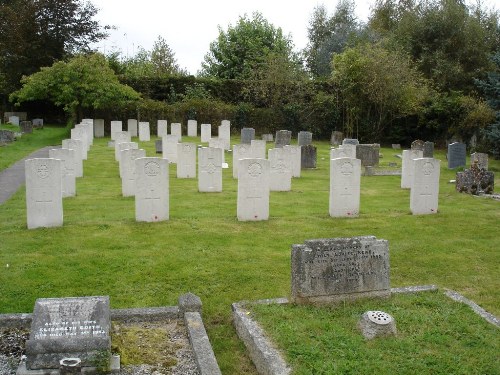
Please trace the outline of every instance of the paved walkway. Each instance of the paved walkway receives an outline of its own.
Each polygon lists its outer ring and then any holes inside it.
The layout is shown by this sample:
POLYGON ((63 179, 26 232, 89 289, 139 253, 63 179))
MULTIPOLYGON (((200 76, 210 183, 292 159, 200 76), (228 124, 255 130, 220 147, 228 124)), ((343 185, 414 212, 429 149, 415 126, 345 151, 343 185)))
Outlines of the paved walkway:
POLYGON ((0 172, 0 204, 2 204, 8 200, 21 186, 25 184, 25 160, 33 158, 47 158, 49 155, 49 150, 60 147, 61 146, 48 146, 32 153, 25 158, 18 161, 14 164, 8 168, 0 172))

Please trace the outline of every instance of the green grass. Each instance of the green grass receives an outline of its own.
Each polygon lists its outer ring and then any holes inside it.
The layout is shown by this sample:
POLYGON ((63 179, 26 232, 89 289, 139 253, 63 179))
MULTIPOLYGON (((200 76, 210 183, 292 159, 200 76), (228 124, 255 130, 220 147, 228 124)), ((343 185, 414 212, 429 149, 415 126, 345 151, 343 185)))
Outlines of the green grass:
MULTIPOLYGON (((43 147, 51 145, 60 145, 62 139, 69 137, 69 129, 62 126, 55 126, 47 125, 42 129, 34 129, 32 134, 24 134, 15 141, 7 145, 0 147, 0 172, 22 158, 43 147)), ((0 129, 9 130, 19 132, 19 127, 15 125, 0 125, 0 129)))
POLYGON ((478 374, 500 374, 500 365, 498 358, 500 343, 498 329, 475 314, 466 305, 453 301, 440 292, 426 292, 409 295, 395 295, 387 300, 374 299, 348 303, 335 307, 320 307, 289 305, 259 305, 247 306, 251 309, 253 318, 257 319, 281 350, 296 375, 317 374, 478 374), (381 310, 392 315, 396 322, 397 336, 365 340, 357 326, 362 314, 370 310, 381 310))
MULTIPOLYGON (((97 139, 84 166, 84 177, 77 180, 77 197, 64 199, 64 226, 59 228, 27 230, 24 189, 20 190, 0 208, 0 312, 31 312, 36 298, 93 295, 109 295, 113 308, 176 305, 179 295, 189 291, 199 295, 203 302, 203 317, 218 361, 224 374, 251 374, 255 371, 231 323, 230 303, 237 301, 289 296, 290 286, 290 245, 314 238, 372 235, 390 241, 391 286, 435 284, 457 290, 494 314, 500 314, 499 237, 500 202, 456 193, 453 185, 447 183, 456 173, 447 170, 443 152, 436 154, 442 161, 439 211, 438 215, 412 216, 409 211, 409 191, 400 189, 400 178, 396 176, 361 177, 361 217, 353 219, 331 219, 328 214, 329 178, 328 143, 318 143, 318 169, 302 172, 302 178, 293 180, 291 192, 272 192, 270 199, 270 220, 265 222, 238 222, 236 218, 237 183, 232 178, 231 155, 225 154, 231 168, 224 171, 223 193, 197 193, 197 180, 175 179, 175 165, 170 167, 170 221, 158 223, 135 223, 134 198, 123 198, 113 149, 106 147, 108 139, 97 139)), ((150 156, 154 156, 154 139, 142 145, 150 156)), ((383 149, 384 161, 395 160, 393 150, 383 149)), ((496 171, 498 187, 500 162, 490 160, 491 169, 496 171)))

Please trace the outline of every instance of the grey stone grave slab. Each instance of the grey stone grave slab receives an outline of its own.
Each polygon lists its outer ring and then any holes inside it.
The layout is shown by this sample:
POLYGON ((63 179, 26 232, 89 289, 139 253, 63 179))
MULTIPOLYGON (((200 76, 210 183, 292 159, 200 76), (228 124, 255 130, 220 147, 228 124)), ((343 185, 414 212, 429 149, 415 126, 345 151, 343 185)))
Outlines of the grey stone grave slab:
POLYGON ((255 138, 255 129, 253 128, 242 128, 241 133, 241 144, 251 144, 251 140, 254 140, 255 138))
POLYGON ((471 154, 471 158, 470 163, 471 161, 471 166, 476 162, 479 169, 483 169, 488 170, 488 154, 484 153, 476 153, 478 152, 471 154))
POLYGON ((22 133, 29 134, 33 133, 33 126, 31 121, 21 121, 19 125, 20 129, 22 133))
POLYGON ((291 262, 292 289, 291 294, 293 302, 301 304, 314 303, 323 304, 368 297, 390 297, 390 290, 389 273, 390 275, 388 241, 377 239, 373 236, 364 236, 362 237, 321 239, 307 240, 303 245, 292 245, 291 262))
POLYGON ((466 169, 465 171, 461 172, 457 172, 456 177, 456 191, 474 195, 489 194, 493 194, 494 190, 494 173, 480 168, 477 163, 473 163, 470 169, 466 169))
POLYGON ((316 146, 310 145, 306 145, 308 146, 301 146, 301 168, 304 169, 311 169, 316 168, 317 158, 317 150, 316 146))
POLYGON ((425 141, 423 147, 423 157, 426 158, 433 158, 434 150, 434 143, 429 141, 425 141))
POLYGON ((0 130, 0 144, 4 144, 13 142, 15 138, 15 135, 13 131, 5 130, 0 130))
POLYGON ((342 145, 349 145, 347 144, 354 145, 358 145, 359 143, 358 139, 354 139, 346 138, 342 141, 342 145))
POLYGON ((162 152, 162 139, 157 139, 159 140, 155 140, 155 151, 157 154, 161 154, 162 152))
POLYGON ((344 137, 344 135, 342 132, 338 131, 333 131, 331 135, 331 137, 330 144, 333 146, 337 146, 341 144, 344 137))
POLYGON ((275 144, 275 148, 280 148, 284 146, 285 145, 290 145, 291 143, 291 138, 292 132, 288 130, 278 130, 276 133, 275 144))
POLYGON ((32 119, 32 123, 34 128, 37 129, 42 129, 44 125, 44 120, 41 118, 34 118, 36 119, 32 119))
POLYGON ((94 297, 53 298, 42 298, 36 300, 31 327, 30 336, 26 343, 26 366, 27 370, 48 369, 59 369, 61 358, 80 358, 82 367, 96 367, 101 360, 108 361, 111 353, 109 297, 105 296, 96 296, 94 297))
POLYGON ((448 148, 447 158, 448 160, 448 169, 452 169, 466 165, 466 144, 456 142, 449 145, 448 148))
POLYGON ((304 131, 300 131, 298 134, 298 145, 300 146, 304 146, 312 144, 312 132, 304 131))
POLYGON ((360 144, 356 146, 356 158, 361 160, 361 166, 375 166, 379 165, 379 149, 380 149, 379 145, 369 144, 360 144))
POLYGON ((424 141, 420 140, 416 140, 411 143, 411 150, 416 150, 423 151, 424 147, 424 141))

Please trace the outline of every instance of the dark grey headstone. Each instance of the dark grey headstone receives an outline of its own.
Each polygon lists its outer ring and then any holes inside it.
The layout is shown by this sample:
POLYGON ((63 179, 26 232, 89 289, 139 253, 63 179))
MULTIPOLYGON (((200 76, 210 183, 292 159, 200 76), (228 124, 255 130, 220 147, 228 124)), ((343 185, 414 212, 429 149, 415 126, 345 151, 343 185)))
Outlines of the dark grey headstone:
POLYGON ((462 143, 455 142, 448 146, 448 152, 447 156, 448 162, 448 168, 452 169, 466 165, 466 145, 462 143))
POLYGON ((33 126, 31 121, 21 121, 19 125, 20 129, 22 133, 29 134, 33 133, 33 126))
POLYGON ((109 297, 105 296, 91 297, 57 298, 37 299, 35 305, 29 338, 26 343, 26 365, 28 370, 59 368, 61 358, 80 358, 82 367, 101 367, 109 357, 111 348, 110 329, 110 316, 109 297))
POLYGON ((361 144, 356 146, 356 158, 361 160, 361 166, 377 166, 379 163, 379 152, 380 146, 372 144, 361 144))
POLYGON ((434 156, 434 143, 429 141, 426 141, 423 146, 423 157, 426 158, 433 158, 434 156))
POLYGON ((420 140, 416 140, 411 143, 411 150, 416 150, 423 151, 424 147, 424 141, 420 140))
POLYGON ((358 145, 359 143, 358 139, 352 139, 346 138, 342 141, 342 145, 350 144, 351 145, 358 145))
POLYGON ((304 146, 312 144, 312 132, 304 131, 300 131, 298 134, 298 145, 300 146, 304 146))
POLYGON ((474 195, 487 194, 493 194, 494 190, 494 173, 480 168, 477 163, 473 163, 470 169, 466 169, 465 171, 461 172, 457 172, 456 179, 456 191, 474 195))
POLYGON ((280 130, 276 132, 275 144, 275 148, 281 148, 285 145, 290 145, 292 132, 287 130, 280 130))
POLYGON ((32 119, 33 128, 38 129, 39 129, 43 128, 44 124, 44 120, 41 118, 34 118, 36 119, 32 119))
POLYGON ((327 303, 364 297, 384 297, 390 295, 390 286, 389 277, 390 271, 388 242, 384 240, 378 240, 372 236, 364 237, 340 238, 308 240, 302 245, 292 245, 291 260, 292 292, 292 301, 298 303, 327 303))
POLYGON ((159 139, 155 141, 155 147, 156 153, 162 153, 162 139, 159 139))
POLYGON ((316 168, 317 158, 317 150, 316 146, 310 145, 306 145, 308 146, 301 146, 301 169, 309 169, 316 168))
POLYGON ((13 142, 15 138, 15 134, 13 131, 5 130, 0 130, 0 144, 3 143, 9 143, 13 142))
POLYGON ((243 144, 251 144, 251 140, 254 140, 255 138, 255 129, 253 128, 242 128, 241 133, 241 141, 239 141, 243 144))
POLYGON ((330 144, 334 146, 337 146, 341 144, 344 137, 344 135, 342 132, 338 131, 333 131, 331 135, 331 139, 330 144))

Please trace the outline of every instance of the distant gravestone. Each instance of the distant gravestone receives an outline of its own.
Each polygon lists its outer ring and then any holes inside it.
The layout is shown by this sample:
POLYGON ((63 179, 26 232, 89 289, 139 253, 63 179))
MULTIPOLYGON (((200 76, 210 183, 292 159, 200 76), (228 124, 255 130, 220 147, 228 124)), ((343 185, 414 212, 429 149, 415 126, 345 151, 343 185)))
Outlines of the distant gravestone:
POLYGON ((312 303, 325 304, 368 297, 390 297, 390 286, 389 275, 390 271, 388 242, 384 240, 379 240, 372 236, 361 237, 308 240, 302 245, 292 245, 291 260, 292 289, 291 294, 292 302, 302 304, 312 303))
POLYGON ((75 129, 71 129, 71 139, 80 140, 82 143, 81 153, 82 157, 83 160, 87 160, 88 151, 87 134, 85 130, 86 129, 78 128, 73 128, 75 129))
POLYGON ((222 156, 220 148, 203 147, 198 150, 198 188, 199 192, 222 192, 222 156))
POLYGON ((342 145, 358 145, 359 143, 358 139, 354 139, 346 138, 342 141, 342 145))
POLYGON ((33 126, 31 121, 21 121, 19 125, 20 129, 22 133, 29 134, 33 133, 33 126))
POLYGON ((155 151, 157 154, 161 154, 162 152, 162 139, 157 139, 159 140, 155 140, 155 151))
POLYGON ((312 132, 304 131, 300 131, 298 134, 298 145, 300 146, 304 146, 312 144, 312 132))
POLYGON ((97 138, 103 138, 105 134, 104 131, 104 119, 95 119, 94 122, 94 137, 97 138))
POLYGON ((361 166, 379 166, 379 149, 380 149, 379 145, 367 144, 360 144, 356 146, 356 158, 361 160, 361 166))
POLYGON ((161 138, 168 134, 168 121, 159 119, 158 121, 157 119, 157 135, 160 139, 161 138))
POLYGON ((59 369, 61 359, 66 358, 80 358, 82 367, 95 367, 100 361, 102 365, 109 361, 111 350, 111 340, 109 332, 111 327, 109 297, 105 296, 95 297, 55 298, 42 298, 36 300, 34 310, 29 339, 26 342, 26 369, 31 370, 59 369))
POLYGON ((61 169, 62 191, 62 197, 71 197, 76 195, 76 184, 75 165, 76 151, 72 149, 60 148, 56 149, 49 149, 49 158, 57 159, 61 160, 61 169))
POLYGON ((432 214, 436 214, 438 209, 439 186, 440 168, 440 160, 429 158, 420 158, 412 161, 413 166, 411 191, 410 192, 410 209, 413 215, 432 214))
POLYGON ((75 150, 74 166, 75 170, 75 177, 83 177, 83 155, 82 157, 83 151, 83 142, 80 140, 66 139, 62 141, 62 148, 71 149, 75 150))
POLYGON ((289 154, 282 148, 269 149, 268 155, 270 167, 269 178, 269 187, 271 191, 291 191, 291 180, 292 176, 291 169, 291 163, 289 158, 289 154))
POLYGON ((316 168, 317 158, 317 150, 316 146, 310 145, 306 145, 308 146, 301 146, 301 169, 311 169, 316 168))
POLYGON ((297 177, 297 178, 301 176, 301 146, 293 145, 285 145, 283 148, 288 156, 287 157, 289 158, 292 177, 297 177))
POLYGON ((276 132, 275 143, 275 148, 280 148, 284 146, 285 145, 289 145, 291 144, 291 140, 292 132, 288 130, 279 130, 276 132))
POLYGON ((111 128, 110 132, 111 136, 111 140, 115 140, 115 133, 123 131, 122 125, 122 121, 111 121, 111 128))
POLYGON ((57 227, 63 225, 62 185, 62 172, 61 161, 57 159, 45 158, 37 158, 25 160, 26 199, 27 211, 27 225, 28 229, 34 229, 40 227, 57 227))
POLYGON ((245 144, 241 143, 243 144, 235 144, 232 149, 233 151, 233 178, 238 178, 238 174, 239 160, 242 159, 248 158, 252 158, 252 148, 250 144, 245 144))
POLYGON ((471 167, 476 161, 477 163, 477 167, 480 169, 488 170, 488 154, 484 153, 476 153, 478 152, 471 154, 471 158, 470 163, 471 161, 471 167))
POLYGON ((171 135, 177 137, 177 141, 180 142, 182 141, 182 127, 181 123, 171 123, 171 135))
POLYGON ((412 161, 415 159, 422 158, 423 156, 423 151, 419 150, 403 150, 402 155, 402 162, 401 187, 403 189, 410 189, 412 185, 413 167, 412 161))
POLYGON ((447 158, 448 160, 448 168, 451 169, 464 166, 466 165, 466 144, 456 142, 449 145, 448 148, 447 158))
POLYGON ((187 133, 188 137, 197 137, 197 121, 195 120, 188 120, 187 127, 187 133))
POLYGON ((139 122, 139 140, 145 142, 151 141, 150 140, 150 126, 149 122, 139 122))
POLYGON ((347 158, 330 159, 330 188, 329 211, 331 217, 357 217, 359 214, 360 200, 360 190, 361 162, 359 159, 347 158))
POLYGON ((241 141, 240 139, 241 144, 251 144, 251 140, 255 139, 255 129, 253 128, 242 128, 241 133, 241 141))
POLYGON ((211 124, 201 124, 201 142, 209 142, 209 141, 211 137, 211 124))
POLYGON ((14 116, 17 117, 18 117, 18 121, 23 121, 27 120, 27 112, 4 112, 4 121, 6 122, 10 122, 9 118, 14 116))
POLYGON ((266 141, 264 140, 252 140, 251 142, 252 158, 259 158, 266 159, 266 141))
POLYGON ((120 152, 126 149, 138 149, 138 143, 136 142, 122 142, 118 143, 115 143, 115 160, 121 163, 120 152))
POLYGON ((129 133, 131 137, 137 137, 138 135, 138 120, 136 119, 128 119, 127 122, 127 130, 129 133))
POLYGON ((19 126, 20 122, 20 118, 17 116, 10 116, 8 120, 8 121, 10 124, 19 126))
POLYGON ((241 159, 238 170, 238 185, 237 208, 237 217, 239 221, 255 221, 268 220, 269 216, 269 196, 270 192, 269 183, 269 172, 270 168, 269 161, 264 159, 241 159))
POLYGON ((416 150, 423 151, 424 149, 424 141, 420 140, 416 140, 411 143, 411 150, 416 150))
POLYGON ((5 130, 1 130, 0 128, 0 144, 5 144, 13 142, 15 138, 15 134, 13 131, 5 130))
POLYGON ((392 144, 392 149, 401 149, 401 145, 399 144, 392 144))
POLYGON ((356 155, 352 152, 352 149, 348 148, 338 147, 340 148, 332 148, 330 151, 330 161, 331 159, 344 158, 355 158, 356 155))
POLYGON ((494 173, 483 169, 479 168, 478 163, 473 163, 470 169, 466 169, 465 171, 461 172, 457 172, 456 177, 456 189, 458 192, 471 194, 474 195, 489 194, 493 194, 494 190, 494 173))
POLYGON ((93 143, 93 124, 92 127, 88 124, 76 124, 73 130, 83 131, 84 135, 84 139, 87 147, 87 151, 89 151, 91 146, 93 143))
POLYGON ((221 124, 218 128, 218 138, 223 141, 223 149, 225 150, 229 150, 230 146, 230 121, 228 120, 223 120, 222 119, 221 124))
POLYGON ((423 147, 423 157, 426 158, 433 158, 434 154, 434 143, 429 141, 425 141, 423 147))
POLYGON ((177 166, 177 178, 196 178, 196 145, 193 143, 178 143, 177 146, 178 148, 177 153, 178 157, 177 166))
POLYGON ((167 160, 159 158, 149 157, 135 159, 136 184, 135 199, 135 213, 136 221, 141 222, 156 222, 169 220, 169 165, 167 160))
POLYGON ((126 149, 121 152, 121 171, 122 187, 122 196, 126 197, 135 195, 136 187, 136 169, 135 160, 137 159, 146 157, 146 152, 142 149, 126 149))
POLYGON ((177 149, 178 137, 175 135, 168 135, 162 138, 162 150, 163 158, 168 160, 170 164, 171 163, 177 163, 178 157, 177 153, 177 149))
POLYGON ((263 134, 260 138, 266 142, 273 142, 274 140, 274 138, 272 134, 263 134))
POLYGON ((222 163, 225 163, 225 156, 224 149, 226 142, 226 140, 218 138, 211 138, 209 141, 209 147, 211 148, 215 148, 219 149, 221 153, 222 163))
POLYGON ((342 132, 338 131, 332 131, 330 143, 333 146, 337 146, 341 144, 344 137, 344 135, 342 132))

